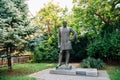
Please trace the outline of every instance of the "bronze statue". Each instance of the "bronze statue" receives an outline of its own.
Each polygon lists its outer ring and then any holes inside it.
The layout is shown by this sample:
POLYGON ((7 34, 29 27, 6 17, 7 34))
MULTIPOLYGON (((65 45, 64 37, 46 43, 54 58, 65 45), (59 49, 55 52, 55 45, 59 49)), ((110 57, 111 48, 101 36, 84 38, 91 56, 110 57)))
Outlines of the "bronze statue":
POLYGON ((72 48, 71 41, 73 41, 74 40, 76 36, 76 32, 70 27, 67 26, 67 22, 65 21, 62 22, 63 26, 59 28, 58 39, 58 48, 60 48, 59 58, 57 67, 61 66, 62 59, 63 55, 63 52, 66 52, 66 56, 64 57, 66 57, 65 61, 65 65, 68 66, 69 62, 70 53, 69 52, 72 48), (71 32, 73 34, 72 39, 70 36, 71 32))

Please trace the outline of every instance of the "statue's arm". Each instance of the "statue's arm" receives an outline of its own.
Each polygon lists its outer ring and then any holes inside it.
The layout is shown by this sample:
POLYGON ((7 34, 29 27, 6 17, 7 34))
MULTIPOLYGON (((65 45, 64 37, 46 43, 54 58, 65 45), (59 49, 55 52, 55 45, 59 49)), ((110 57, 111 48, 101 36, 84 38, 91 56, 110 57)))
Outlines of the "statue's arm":
POLYGON ((70 27, 70 32, 72 32, 73 36, 72 35, 71 41, 73 41, 76 37, 76 32, 71 28, 70 27))
POLYGON ((61 36, 60 29, 59 27, 58 34, 58 48, 60 48, 61 40, 61 36))

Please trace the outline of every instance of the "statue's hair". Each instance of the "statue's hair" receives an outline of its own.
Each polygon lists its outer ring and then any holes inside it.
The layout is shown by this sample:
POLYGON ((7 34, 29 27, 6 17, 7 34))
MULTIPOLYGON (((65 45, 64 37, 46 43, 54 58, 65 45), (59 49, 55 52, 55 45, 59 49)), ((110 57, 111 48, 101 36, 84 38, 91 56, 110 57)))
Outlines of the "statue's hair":
POLYGON ((67 21, 65 20, 61 23, 66 23, 67 25, 67 21))

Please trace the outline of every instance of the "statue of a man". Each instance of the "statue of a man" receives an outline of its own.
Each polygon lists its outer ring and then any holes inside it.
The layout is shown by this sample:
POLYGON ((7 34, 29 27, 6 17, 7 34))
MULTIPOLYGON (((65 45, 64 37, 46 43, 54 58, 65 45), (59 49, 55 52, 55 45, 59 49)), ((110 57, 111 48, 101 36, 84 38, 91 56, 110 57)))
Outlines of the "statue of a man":
POLYGON ((70 27, 67 26, 67 22, 65 21, 62 22, 63 26, 59 28, 58 39, 58 48, 60 48, 59 58, 57 67, 61 66, 62 58, 64 53, 66 53, 66 57, 65 55, 66 58, 65 61, 65 65, 68 66, 69 62, 70 53, 69 52, 72 48, 71 41, 73 41, 74 40, 76 36, 76 32, 70 27), (71 37, 70 37, 72 32, 73 36, 71 37))

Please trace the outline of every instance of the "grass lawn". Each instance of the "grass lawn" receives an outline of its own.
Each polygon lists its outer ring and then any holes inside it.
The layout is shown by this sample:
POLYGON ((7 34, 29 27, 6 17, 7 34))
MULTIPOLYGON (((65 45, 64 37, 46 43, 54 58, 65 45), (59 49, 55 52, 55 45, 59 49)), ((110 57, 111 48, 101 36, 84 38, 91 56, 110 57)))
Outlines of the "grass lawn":
MULTIPOLYGON (((57 65, 54 63, 24 63, 22 64, 14 64, 13 67, 13 71, 12 72, 8 72, 7 69, 7 67, 4 67, 0 68, 0 80, 37 80, 34 78, 26 76, 28 75, 35 72, 45 69, 52 67, 55 67, 57 65)), ((115 66, 117 65, 106 65, 106 69, 109 75, 110 79, 111 80, 120 80, 120 65, 115 66)))
POLYGON ((116 65, 112 66, 114 65, 107 65, 106 69, 107 68, 108 75, 109 73, 110 80, 120 80, 120 65, 114 66, 116 65))
POLYGON ((35 78, 24 76, 0 76, 0 80, 37 80, 35 78))
POLYGON ((13 67, 13 71, 12 72, 8 72, 7 69, 7 67, 4 67, 0 68, 0 73, 1 77, 0 75, 0 80, 34 80, 36 79, 26 76, 27 75, 28 75, 32 73, 37 72, 44 69, 51 68, 49 67, 53 67, 57 64, 53 63, 24 63, 22 64, 14 64, 13 67))

